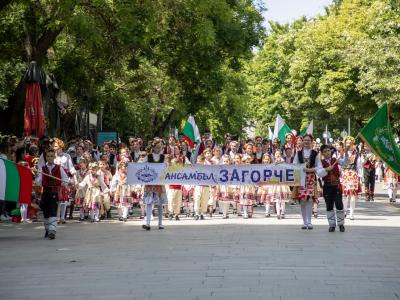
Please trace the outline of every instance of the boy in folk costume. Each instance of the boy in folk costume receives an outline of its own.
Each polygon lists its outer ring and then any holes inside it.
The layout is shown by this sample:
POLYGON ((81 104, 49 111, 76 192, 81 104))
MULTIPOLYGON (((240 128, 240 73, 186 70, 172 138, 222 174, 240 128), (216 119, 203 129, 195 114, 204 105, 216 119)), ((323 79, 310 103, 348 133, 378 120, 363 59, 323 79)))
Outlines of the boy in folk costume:
POLYGON ((300 201, 301 207, 301 211, 303 219, 303 224, 302 229, 313 229, 313 225, 311 223, 312 210, 313 206, 313 202, 318 200, 317 179, 316 174, 321 170, 322 166, 320 156, 318 152, 312 149, 313 143, 313 136, 309 134, 306 134, 303 139, 303 146, 302 150, 298 151, 294 157, 293 164, 305 164, 306 179, 305 186, 301 186, 297 187, 297 200, 300 201))
MULTIPOLYGON (((181 210, 182 204, 182 185, 169 185, 167 190, 168 206, 169 220, 171 220, 175 217, 176 220, 180 220, 179 215, 181 210)), ((183 166, 185 159, 181 154, 181 150, 179 144, 175 144, 173 148, 173 152, 174 154, 171 160, 170 165, 179 165, 183 166)))
MULTIPOLYGON (((289 186, 280 184, 278 184, 273 186, 272 190, 273 194, 273 202, 275 202, 276 209, 277 215, 277 219, 284 219, 285 217, 285 211, 286 203, 289 202, 289 201, 291 194, 289 186)), ((282 157, 282 153, 280 150, 276 150, 274 156, 274 161, 275 165, 285 163, 285 159, 282 157)))
MULTIPOLYGON (((270 217, 270 207, 273 200, 274 186, 269 184, 265 184, 264 183, 260 184, 257 192, 259 199, 260 204, 264 204, 265 206, 265 217, 270 217)), ((263 164, 268 165, 272 164, 272 158, 270 154, 266 152, 263 156, 263 161, 262 159, 263 164)))
POLYGON ((328 221, 329 225, 329 232, 334 232, 337 224, 339 226, 340 232, 345 232, 344 221, 344 214, 342 197, 342 193, 340 183, 340 174, 339 165, 342 165, 346 162, 342 159, 338 160, 332 157, 332 147, 327 145, 322 145, 320 149, 322 154, 323 158, 322 162, 323 168, 319 174, 322 178, 323 182, 323 193, 326 204, 327 216, 328 221), (337 208, 335 213, 334 206, 337 208))
MULTIPOLYGON (((64 143, 61 139, 55 138, 52 146, 55 152, 55 158, 54 163, 62 167, 70 179, 75 175, 76 171, 73 164, 72 160, 69 154, 68 154, 63 151, 64 147, 64 143)), ((57 212, 57 217, 59 222, 65 224, 65 219, 66 211, 69 195, 67 187, 62 186, 60 192, 58 205, 57 212)), ((44 158, 42 155, 39 160, 39 167, 44 165, 44 158)))
POLYGON ((83 187, 84 188, 79 187, 79 185, 85 178, 88 174, 88 162, 85 158, 81 158, 79 162, 79 169, 75 175, 75 186, 77 186, 77 188, 75 196, 75 203, 76 207, 80 209, 80 221, 84 221, 85 215, 85 210, 89 209, 85 206, 85 202, 84 200, 86 193, 87 186, 83 187))
POLYGON ((361 188, 359 180, 359 171, 361 167, 361 160, 359 154, 356 149, 355 144, 355 140, 352 136, 347 136, 344 140, 345 150, 340 154, 340 159, 344 159, 347 161, 343 166, 341 175, 342 191, 344 197, 343 201, 345 213, 346 216, 347 205, 348 203, 348 197, 350 200, 350 219, 354 221, 354 213, 356 202, 358 196, 361 192, 361 188))
POLYGON ((54 239, 56 235, 57 227, 57 221, 56 217, 57 213, 57 205, 58 199, 60 192, 62 186, 67 187, 69 179, 63 168, 58 165, 54 164, 54 161, 56 156, 54 150, 48 150, 45 155, 47 163, 41 168, 41 172, 38 172, 36 180, 36 185, 40 187, 41 186, 43 187, 43 191, 41 199, 41 207, 44 216, 45 238, 54 239))
POLYGON ((386 169, 384 179, 386 189, 387 187, 390 203, 396 203, 397 190, 400 188, 400 175, 396 174, 391 168, 387 166, 386 169))
MULTIPOLYGON (((228 212, 229 210, 230 205, 233 204, 233 189, 232 185, 221 185, 220 184, 218 193, 219 203, 220 208, 223 214, 223 219, 225 219, 229 218, 228 212)), ((230 165, 231 161, 229 155, 223 155, 222 160, 222 165, 230 165)))
POLYGON ((131 186, 127 184, 127 162, 120 162, 118 165, 118 169, 116 173, 113 177, 110 186, 111 193, 115 194, 114 195, 114 202, 116 202, 118 206, 118 211, 119 221, 123 221, 126 222, 128 217, 128 212, 133 200, 132 194, 132 190, 131 186))
MULTIPOLYGON (((241 188, 242 193, 240 203, 243 213, 243 219, 252 218, 253 212, 253 207, 255 203, 255 187, 256 186, 247 184, 248 185, 243 185, 241 188)), ((242 162, 245 164, 249 165, 253 162, 253 157, 247 154, 243 156, 242 162)))
MULTIPOLYGON (((161 185, 146 185, 144 189, 144 202, 146 205, 146 224, 141 225, 143 229, 150 230, 150 225, 152 214, 153 208, 156 204, 158 207, 158 225, 159 229, 165 229, 162 223, 163 215, 163 206, 166 202, 165 187, 161 185)), ((147 163, 164 163, 166 157, 160 152, 162 151, 163 143, 161 139, 155 138, 151 144, 152 148, 152 152, 147 157, 147 163)))
MULTIPOLYGON (((112 178, 112 175, 108 168, 108 162, 104 160, 99 160, 98 163, 99 164, 99 168, 98 175, 102 176, 104 182, 108 189, 110 189, 111 182, 112 178)), ((107 216, 107 219, 111 219, 111 210, 110 197, 109 193, 103 193, 101 200, 101 204, 100 209, 101 218, 103 219, 107 216)))
POLYGON ((85 207, 88 207, 91 219, 91 222, 99 222, 101 199, 104 193, 108 193, 109 191, 108 187, 105 184, 102 176, 98 175, 99 166, 97 162, 93 162, 89 164, 89 171, 82 182, 79 184, 79 188, 83 188, 87 187, 84 199, 85 207))

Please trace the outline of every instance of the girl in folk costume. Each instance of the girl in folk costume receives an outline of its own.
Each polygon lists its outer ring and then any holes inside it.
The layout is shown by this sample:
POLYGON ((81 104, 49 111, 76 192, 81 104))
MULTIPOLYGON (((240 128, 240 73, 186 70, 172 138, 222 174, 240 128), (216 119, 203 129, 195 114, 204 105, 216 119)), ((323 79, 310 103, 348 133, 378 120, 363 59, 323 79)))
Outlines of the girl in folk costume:
MULTIPOLYGON (((168 206, 169 220, 171 220, 175 217, 176 220, 180 220, 179 215, 181 210, 182 204, 182 185, 169 185, 167 190, 168 206)), ((181 154, 181 150, 179 144, 175 144, 173 147, 173 155, 169 165, 174 166, 184 166, 185 158, 181 154)))
MULTIPOLYGON (((237 213, 238 216, 242 216, 242 212, 240 203, 241 201, 241 186, 239 185, 232 185, 232 189, 233 195, 234 204, 235 210, 234 208, 234 213, 237 213)), ((238 165, 242 164, 242 156, 239 154, 237 154, 233 156, 233 164, 238 165)))
POLYGON ((127 162, 119 162, 118 169, 116 173, 113 177, 111 182, 110 189, 114 196, 114 201, 118 206, 118 212, 119 220, 126 222, 128 217, 128 212, 132 202, 133 202, 132 191, 131 186, 127 184, 127 162))
POLYGON ((103 177, 98 174, 99 167, 97 162, 93 162, 89 164, 89 171, 82 182, 79 184, 79 188, 83 188, 87 187, 84 199, 85 207, 89 208, 89 212, 92 222, 99 222, 101 200, 104 193, 108 193, 109 191, 103 180, 103 177))
MULTIPOLYGON (((209 189, 208 210, 210 216, 211 218, 214 211, 215 211, 216 205, 216 200, 217 186, 210 186, 209 189)), ((207 148, 203 151, 204 159, 204 165, 212 165, 214 164, 213 159, 212 161, 213 156, 211 148, 207 148)))
POLYGON ((295 164, 305 164, 306 178, 305 186, 301 186, 297 187, 297 194, 296 198, 300 201, 301 207, 301 211, 303 219, 303 224, 302 229, 313 229, 311 221, 313 202, 318 200, 317 179, 316 174, 322 167, 320 156, 318 152, 312 149, 313 144, 313 136, 309 134, 306 134, 303 139, 303 146, 302 150, 298 151, 295 156, 293 162, 295 164))
POLYGON ((395 203, 396 201, 397 191, 400 187, 400 175, 396 174, 390 167, 386 167, 385 175, 384 177, 385 187, 387 188, 388 192, 389 199, 391 203, 395 203))
MULTIPOLYGON (((199 219, 204 220, 204 215, 206 214, 208 205, 210 191, 210 187, 205 185, 196 185, 194 189, 194 195, 193 193, 194 202, 195 220, 199 219)), ((202 165, 203 165, 205 160, 204 155, 199 155, 197 158, 197 164, 202 165)))
MULTIPOLYGON (((56 137, 53 144, 53 149, 55 150, 56 156, 54 163, 61 166, 65 171, 69 178, 71 178, 75 175, 76 171, 73 164, 72 160, 69 154, 68 154, 63 151, 64 147, 64 142, 56 137)), ((58 204, 57 215, 58 221, 65 225, 65 217, 66 213, 67 203, 69 199, 69 193, 67 187, 61 187, 61 191, 58 204)))
MULTIPOLYGON (((257 194, 260 200, 259 201, 260 203, 265 205, 265 215, 266 217, 270 217, 270 210, 271 204, 273 201, 274 189, 274 185, 264 184, 259 185, 259 186, 257 194)), ((271 155, 269 153, 265 153, 263 156, 263 164, 268 165, 272 164, 273 163, 271 155)))
MULTIPOLYGON (((248 218, 252 218, 254 202, 255 198, 255 186, 253 185, 243 185, 241 188, 241 197, 240 204, 242 208, 243 213, 243 217, 246 219, 248 218)), ((242 162, 245 164, 251 164, 253 160, 253 157, 247 154, 243 156, 242 162)))
MULTIPOLYGON (((277 215, 277 219, 284 219, 285 217, 285 212, 286 202, 288 202, 290 198, 291 193, 289 188, 287 185, 277 184, 273 186, 273 202, 275 202, 277 215)), ((282 157, 282 153, 280 150, 276 150, 274 156, 274 161, 275 165, 285 163, 285 159, 282 157)))
POLYGON ((344 140, 345 150, 341 153, 340 158, 345 160, 346 162, 343 166, 341 177, 342 188, 344 209, 346 214, 348 202, 348 198, 350 201, 350 219, 354 221, 354 213, 356 202, 358 196, 361 192, 361 186, 359 180, 359 171, 361 167, 361 159, 359 154, 355 146, 355 140, 352 136, 347 136, 344 140))
POLYGON ((79 185, 85 178, 88 174, 88 162, 85 158, 81 158, 79 162, 79 169, 75 175, 75 186, 77 186, 77 188, 75 196, 75 203, 76 207, 80 209, 80 221, 84 221, 85 215, 85 209, 88 210, 88 207, 85 207, 85 203, 84 199, 86 194, 87 187, 86 185, 83 187, 79 187, 79 185))
MULTIPOLYGON (((98 175, 102 176, 104 182, 108 189, 109 189, 111 184, 112 176, 111 172, 109 171, 108 162, 104 160, 99 160, 98 165, 99 163, 99 168, 98 175)), ((105 193, 102 195, 101 202, 101 208, 100 212, 102 217, 103 218, 107 217, 107 219, 111 219, 111 212, 110 197, 109 193, 105 193)))
MULTIPOLYGON (((146 205, 146 224, 141 225, 143 229, 150 230, 150 225, 152 214, 153 208, 156 204, 158 207, 158 225, 159 229, 165 229, 162 223, 163 215, 163 206, 166 202, 165 187, 162 185, 146 185, 144 189, 144 202, 146 205)), ((152 152, 147 157, 147 163, 164 163, 166 157, 160 152, 162 151, 163 143, 161 139, 155 138, 152 143, 152 152)))
POLYGON ((262 142, 257 142, 255 148, 255 153, 253 163, 258 164, 264 163, 263 162, 263 146, 262 142))
MULTIPOLYGON (((134 185, 133 187, 132 185, 133 193, 133 203, 139 205, 141 211, 140 215, 140 219, 144 219, 145 213, 145 205, 143 201, 144 187, 145 186, 139 185, 134 185)), ((147 152, 143 151, 141 151, 138 158, 137 163, 145 163, 147 160, 147 152)))
MULTIPOLYGON (((220 185, 218 194, 220 210, 221 208, 223 215, 223 219, 225 219, 229 218, 228 212, 229 210, 230 205, 233 204, 233 186, 231 185, 220 185)), ((229 155, 223 155, 222 160, 222 165, 229 165, 231 164, 231 160, 229 155)))

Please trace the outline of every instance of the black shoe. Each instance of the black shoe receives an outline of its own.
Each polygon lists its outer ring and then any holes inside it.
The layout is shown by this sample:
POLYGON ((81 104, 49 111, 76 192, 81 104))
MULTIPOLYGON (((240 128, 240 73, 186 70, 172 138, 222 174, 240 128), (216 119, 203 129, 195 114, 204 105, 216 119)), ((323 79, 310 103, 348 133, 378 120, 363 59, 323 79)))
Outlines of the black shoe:
POLYGON ((178 215, 176 215, 175 218, 175 220, 179 221, 180 219, 178 215))
POLYGON ((150 226, 145 224, 144 225, 143 223, 142 228, 148 231, 150 230, 150 226))
POLYGON ((163 225, 159 225, 158 229, 159 227, 159 230, 163 230, 165 227, 163 225))
POLYGON ((107 219, 112 219, 111 211, 109 209, 106 214, 107 219))
POLYGON ((170 221, 173 219, 173 215, 171 213, 168 218, 170 221))
POLYGON ((144 216, 142 215, 141 214, 140 219, 144 219, 144 216))
POLYGON ((52 240, 55 239, 55 233, 53 232, 49 232, 48 234, 48 238, 52 240))
POLYGON ((301 228, 301 229, 306 230, 307 229, 307 225, 303 225, 301 228))
POLYGON ((199 220, 199 215, 196 215, 195 218, 195 220, 199 220))
POLYGON ((282 214, 281 217, 283 219, 285 219, 285 214, 282 214))
POLYGON ((119 217, 119 221, 123 221, 123 218, 121 217, 119 217))
POLYGON ((48 231, 46 229, 45 233, 44 238, 48 238, 48 231))
POLYGON ((125 218, 124 217, 123 222, 127 222, 127 218, 125 218))
POLYGON ((329 227, 329 232, 335 232, 335 227, 329 227))
POLYGON ((345 228, 344 225, 339 225, 340 232, 345 232, 345 228))
POLYGON ((80 218, 79 221, 81 221, 81 222, 85 220, 84 218, 80 218))
POLYGON ((105 215, 101 215, 100 218, 100 220, 103 220, 107 217, 105 215))
POLYGON ((202 214, 200 217, 201 220, 204 220, 204 216, 202 214))

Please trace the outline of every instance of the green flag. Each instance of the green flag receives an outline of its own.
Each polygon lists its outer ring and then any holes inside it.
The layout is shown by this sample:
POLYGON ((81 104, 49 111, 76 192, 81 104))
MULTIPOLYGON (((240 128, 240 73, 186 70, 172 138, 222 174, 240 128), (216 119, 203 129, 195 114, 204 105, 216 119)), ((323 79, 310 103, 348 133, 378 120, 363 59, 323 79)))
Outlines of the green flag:
POLYGON ((393 135, 389 120, 388 107, 386 102, 375 114, 369 121, 364 128, 360 131, 359 135, 364 141, 381 160, 395 172, 400 175, 400 150, 396 144, 393 135))

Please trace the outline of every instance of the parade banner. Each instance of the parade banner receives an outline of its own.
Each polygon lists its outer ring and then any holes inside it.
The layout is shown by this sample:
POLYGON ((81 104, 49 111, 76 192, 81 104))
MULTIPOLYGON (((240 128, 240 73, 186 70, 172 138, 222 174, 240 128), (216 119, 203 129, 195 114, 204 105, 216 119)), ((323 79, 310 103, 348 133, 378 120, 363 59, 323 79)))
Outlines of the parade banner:
POLYGON ((305 184, 305 174, 302 166, 286 164, 270 165, 255 164, 245 165, 177 165, 169 166, 164 163, 129 163, 128 168, 128 184, 135 185, 164 185, 169 184, 192 185, 253 185, 262 184, 300 186, 305 184))
POLYGON ((359 135, 362 139, 382 161, 394 171, 398 174, 400 174, 400 150, 396 144, 394 138, 389 120, 388 107, 387 103, 381 107, 369 121, 364 128, 360 131, 359 135))

